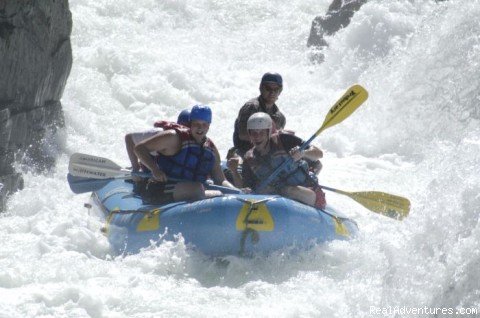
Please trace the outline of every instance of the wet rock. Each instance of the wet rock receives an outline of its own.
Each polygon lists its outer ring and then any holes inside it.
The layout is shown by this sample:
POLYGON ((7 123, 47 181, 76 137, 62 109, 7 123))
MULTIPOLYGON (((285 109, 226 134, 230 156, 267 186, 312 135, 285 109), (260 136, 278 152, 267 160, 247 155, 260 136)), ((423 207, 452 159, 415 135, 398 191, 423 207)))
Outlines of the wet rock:
POLYGON ((309 37, 307 43, 307 47, 313 47, 311 58, 313 62, 321 63, 324 59, 323 50, 328 44, 324 37, 335 34, 339 30, 347 26, 349 23, 355 12, 359 10, 361 6, 367 2, 367 0, 334 0, 331 4, 325 16, 318 16, 313 20, 309 37))
POLYGON ((30 0, 0 0, 0 75, 0 135, 0 183, 2 183, 2 191, 0 197, 0 207, 5 196, 23 187, 22 176, 11 167, 15 161, 27 160, 32 168, 39 171, 51 168, 55 162, 55 155, 47 150, 52 147, 46 144, 46 133, 53 133, 64 125, 63 113, 60 101, 72 63, 72 54, 70 40, 72 20, 67 0, 44 0, 40 1, 30 0))
MULTIPOLYGON (((333 0, 328 9, 327 13, 323 16, 318 16, 313 20, 309 37, 307 41, 307 47, 312 48, 311 58, 312 62, 320 63, 324 61, 324 56, 323 52, 324 48, 328 46, 328 42, 326 41, 325 36, 331 36, 341 29, 346 27, 350 23, 352 16, 369 0, 333 0)), ((434 0, 437 2, 442 2, 447 0, 434 0)))

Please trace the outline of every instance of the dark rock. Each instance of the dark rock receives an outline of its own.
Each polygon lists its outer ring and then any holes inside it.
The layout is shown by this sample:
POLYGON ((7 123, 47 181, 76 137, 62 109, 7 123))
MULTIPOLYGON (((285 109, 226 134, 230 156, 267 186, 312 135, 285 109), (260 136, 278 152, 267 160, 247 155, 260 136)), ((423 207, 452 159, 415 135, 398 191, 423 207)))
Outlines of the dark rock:
MULTIPOLYGON (((359 10, 363 4, 364 4, 369 0, 333 0, 329 7, 325 16, 318 16, 313 20, 309 37, 307 41, 307 47, 312 48, 311 59, 314 62, 320 63, 324 61, 323 49, 328 46, 328 43, 324 37, 333 35, 339 30, 348 26, 355 12, 359 10)), ((437 2, 442 2, 447 0, 434 0, 437 2)))
POLYGON ((72 63, 70 39, 72 20, 67 0, 0 0, 0 157, 0 181, 3 185, 3 197, 23 187, 23 181, 20 174, 16 173, 12 167, 14 161, 22 160, 38 171, 52 168, 55 163, 56 154, 51 151, 52 145, 46 145, 45 136, 64 126, 63 112, 60 101, 72 63))
POLYGON ((8 195, 15 191, 19 189, 23 189, 24 184, 23 183, 23 178, 22 178, 20 173, 12 172, 13 173, 2 175, 0 178, 0 212, 1 210, 2 212, 5 207, 6 199, 8 195), (13 189, 13 192, 12 190, 8 189, 13 189))
POLYGON ((315 62, 323 62, 324 58, 322 51, 324 47, 328 46, 328 44, 324 37, 332 35, 349 24, 355 12, 359 10, 361 6, 367 2, 367 0, 354 0, 350 1, 334 0, 331 4, 325 16, 316 17, 312 23, 310 34, 307 43, 307 47, 313 47, 311 59, 315 62))
POLYGON ((4 191, 4 186, 1 182, 0 185, 0 211, 3 211, 5 209, 6 199, 6 191, 4 191))

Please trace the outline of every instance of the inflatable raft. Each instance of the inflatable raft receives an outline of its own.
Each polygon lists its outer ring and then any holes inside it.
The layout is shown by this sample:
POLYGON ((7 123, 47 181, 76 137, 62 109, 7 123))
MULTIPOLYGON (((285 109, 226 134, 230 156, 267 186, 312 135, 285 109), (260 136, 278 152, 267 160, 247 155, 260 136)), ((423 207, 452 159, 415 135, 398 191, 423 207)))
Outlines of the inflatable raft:
POLYGON ((166 240, 176 240, 180 233, 188 246, 209 256, 244 255, 252 255, 258 253, 267 253, 288 248, 299 249, 306 249, 315 244, 338 239, 344 240, 354 236, 358 230, 355 222, 342 215, 329 206, 323 211, 283 197, 271 195, 253 195, 233 194, 192 202, 176 202, 163 205, 152 205, 144 202, 138 195, 133 193, 133 183, 120 179, 114 179, 101 189, 92 193, 94 204, 100 208, 106 219, 104 231, 116 253, 136 253, 141 249, 166 240))

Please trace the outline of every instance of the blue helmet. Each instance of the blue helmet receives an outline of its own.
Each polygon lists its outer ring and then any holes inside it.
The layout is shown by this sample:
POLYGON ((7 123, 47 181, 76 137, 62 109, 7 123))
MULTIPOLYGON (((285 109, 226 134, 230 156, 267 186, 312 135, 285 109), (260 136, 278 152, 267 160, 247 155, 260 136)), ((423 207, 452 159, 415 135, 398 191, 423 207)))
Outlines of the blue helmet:
POLYGON ((210 125, 212 118, 212 112, 209 106, 205 105, 196 105, 192 107, 190 114, 190 121, 197 120, 202 120, 208 122, 210 125))
POLYGON ((277 73, 273 73, 267 72, 262 77, 260 85, 261 85, 266 82, 270 82, 278 84, 281 88, 283 85, 283 80, 281 75, 277 73))
POLYGON ((185 126, 189 126, 190 120, 190 111, 189 109, 185 109, 181 111, 177 119, 177 124, 180 124, 185 126))

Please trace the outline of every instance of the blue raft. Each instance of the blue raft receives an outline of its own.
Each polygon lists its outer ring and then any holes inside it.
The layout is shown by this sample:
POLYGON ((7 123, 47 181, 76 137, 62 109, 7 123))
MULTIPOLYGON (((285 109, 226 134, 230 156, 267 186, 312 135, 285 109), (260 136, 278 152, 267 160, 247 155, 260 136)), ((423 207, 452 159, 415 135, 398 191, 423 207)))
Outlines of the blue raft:
POLYGON ((100 207, 104 214, 106 221, 105 232, 113 249, 118 253, 136 253, 142 248, 148 247, 154 242, 159 243, 165 240, 175 240, 177 235, 181 233, 186 243, 193 248, 207 255, 214 256, 239 255, 250 255, 258 253, 268 253, 286 248, 306 249, 318 243, 339 239, 347 239, 355 235, 358 230, 356 223, 328 206, 325 210, 320 210, 283 197, 271 195, 251 195, 229 194, 223 196, 192 202, 178 202, 161 205, 150 205, 143 202, 141 197, 133 193, 133 183, 117 179, 110 182, 100 190, 93 193, 94 203, 100 207))

